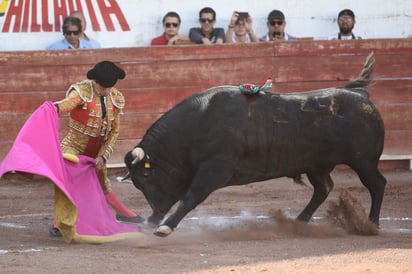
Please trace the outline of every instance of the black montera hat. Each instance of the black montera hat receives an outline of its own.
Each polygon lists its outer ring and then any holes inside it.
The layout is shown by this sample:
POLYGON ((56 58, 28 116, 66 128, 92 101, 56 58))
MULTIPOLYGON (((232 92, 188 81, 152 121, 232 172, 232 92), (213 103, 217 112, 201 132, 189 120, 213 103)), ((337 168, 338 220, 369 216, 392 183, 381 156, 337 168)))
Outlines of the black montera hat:
POLYGON ((87 72, 87 78, 95 81, 102 86, 106 88, 113 87, 116 83, 118 79, 124 79, 126 75, 125 71, 114 64, 113 62, 109 61, 103 61, 96 64, 93 69, 92 69, 87 72))
POLYGON ((349 9, 345 9, 341 11, 340 11, 338 15, 338 18, 343 15, 349 16, 353 18, 354 20, 355 18, 355 16, 353 11, 349 9))
POLYGON ((285 17, 283 13, 279 10, 272 10, 269 14, 267 20, 270 21, 274 19, 286 20, 285 19, 285 17))

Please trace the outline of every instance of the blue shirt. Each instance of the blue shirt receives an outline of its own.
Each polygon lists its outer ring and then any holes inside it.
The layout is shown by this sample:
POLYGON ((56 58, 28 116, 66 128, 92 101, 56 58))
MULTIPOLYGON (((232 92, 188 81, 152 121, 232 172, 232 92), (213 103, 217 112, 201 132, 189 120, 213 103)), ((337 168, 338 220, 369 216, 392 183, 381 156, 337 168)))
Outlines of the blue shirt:
MULTIPOLYGON (((47 50, 54 50, 71 49, 75 49, 66 39, 62 39, 53 43, 47 47, 47 50)), ((81 39, 79 39, 79 49, 93 48, 91 43, 88 41, 81 39)))
MULTIPOLYGON (((90 37, 85 34, 84 34, 86 38, 87 39, 83 39, 86 42, 90 43, 92 49, 93 48, 101 48, 101 47, 100 43, 96 40, 90 37)), ((79 38, 81 39, 83 38, 79 38)))

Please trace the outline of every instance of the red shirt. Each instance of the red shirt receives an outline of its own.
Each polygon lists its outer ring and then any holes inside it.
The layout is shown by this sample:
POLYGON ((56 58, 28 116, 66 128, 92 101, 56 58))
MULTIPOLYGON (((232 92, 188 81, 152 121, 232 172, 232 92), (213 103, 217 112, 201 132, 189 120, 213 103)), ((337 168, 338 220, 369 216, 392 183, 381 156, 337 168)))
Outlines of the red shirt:
POLYGON ((164 32, 163 34, 157 37, 152 39, 151 41, 151 45, 153 46, 160 45, 168 45, 168 41, 166 37, 166 33, 164 32))

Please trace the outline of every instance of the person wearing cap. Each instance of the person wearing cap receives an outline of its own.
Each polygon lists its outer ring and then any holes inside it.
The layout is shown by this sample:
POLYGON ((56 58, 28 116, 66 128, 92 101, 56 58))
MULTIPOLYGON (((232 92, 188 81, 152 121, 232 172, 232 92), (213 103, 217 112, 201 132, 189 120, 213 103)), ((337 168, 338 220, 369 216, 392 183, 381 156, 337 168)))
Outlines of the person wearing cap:
MULTIPOLYGON (((63 100, 54 103, 57 109, 59 115, 69 114, 69 130, 65 137, 62 139, 61 144, 63 154, 80 155, 88 156, 96 159, 96 169, 101 186, 108 203, 116 212, 116 218, 118 221, 139 223, 144 221, 144 218, 136 214, 125 206, 119 199, 116 194, 111 188, 110 181, 108 177, 106 164, 112 153, 119 134, 120 124, 120 116, 125 105, 125 101, 124 97, 120 91, 114 87, 118 79, 124 79, 126 75, 125 71, 110 61, 103 61, 96 64, 93 69, 87 72, 87 79, 72 85, 67 89, 66 96, 63 100)), ((53 225, 49 231, 50 236, 60 236, 57 228, 53 225)))
POLYGON ((92 48, 92 44, 87 41, 79 38, 82 32, 82 28, 80 19, 72 17, 66 17, 63 22, 62 30, 64 37, 64 39, 59 40, 53 43, 47 47, 47 50, 54 50, 75 49, 79 49, 92 48))
POLYGON ((361 37, 355 35, 352 31, 354 27, 356 22, 355 20, 355 16, 353 11, 349 9, 344 9, 339 12, 337 21, 339 28, 339 32, 329 37, 328 36, 328 40, 346 40, 361 39, 361 37))
POLYGON ((291 41, 298 40, 298 38, 291 35, 285 32, 286 24, 286 22, 284 14, 279 10, 272 10, 269 14, 267 18, 267 23, 268 33, 264 36, 259 39, 261 41, 276 41, 280 40, 291 41))

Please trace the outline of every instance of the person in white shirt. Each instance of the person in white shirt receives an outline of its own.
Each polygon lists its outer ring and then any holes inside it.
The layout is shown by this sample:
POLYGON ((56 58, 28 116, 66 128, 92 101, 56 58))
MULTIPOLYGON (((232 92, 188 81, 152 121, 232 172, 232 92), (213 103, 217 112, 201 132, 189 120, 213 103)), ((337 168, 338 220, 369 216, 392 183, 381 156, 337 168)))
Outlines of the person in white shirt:
POLYGON ((344 40, 361 39, 361 37, 355 35, 352 31, 354 27, 356 22, 355 20, 355 16, 353 11, 349 9, 345 9, 341 11, 340 11, 338 15, 338 19, 337 22, 339 27, 339 31, 338 33, 328 37, 328 40, 344 40))
POLYGON ((253 24, 252 18, 249 14, 245 12, 241 13, 234 11, 229 24, 226 34, 226 43, 232 44, 237 43, 244 43, 259 42, 258 37, 254 33, 252 24, 253 24))

